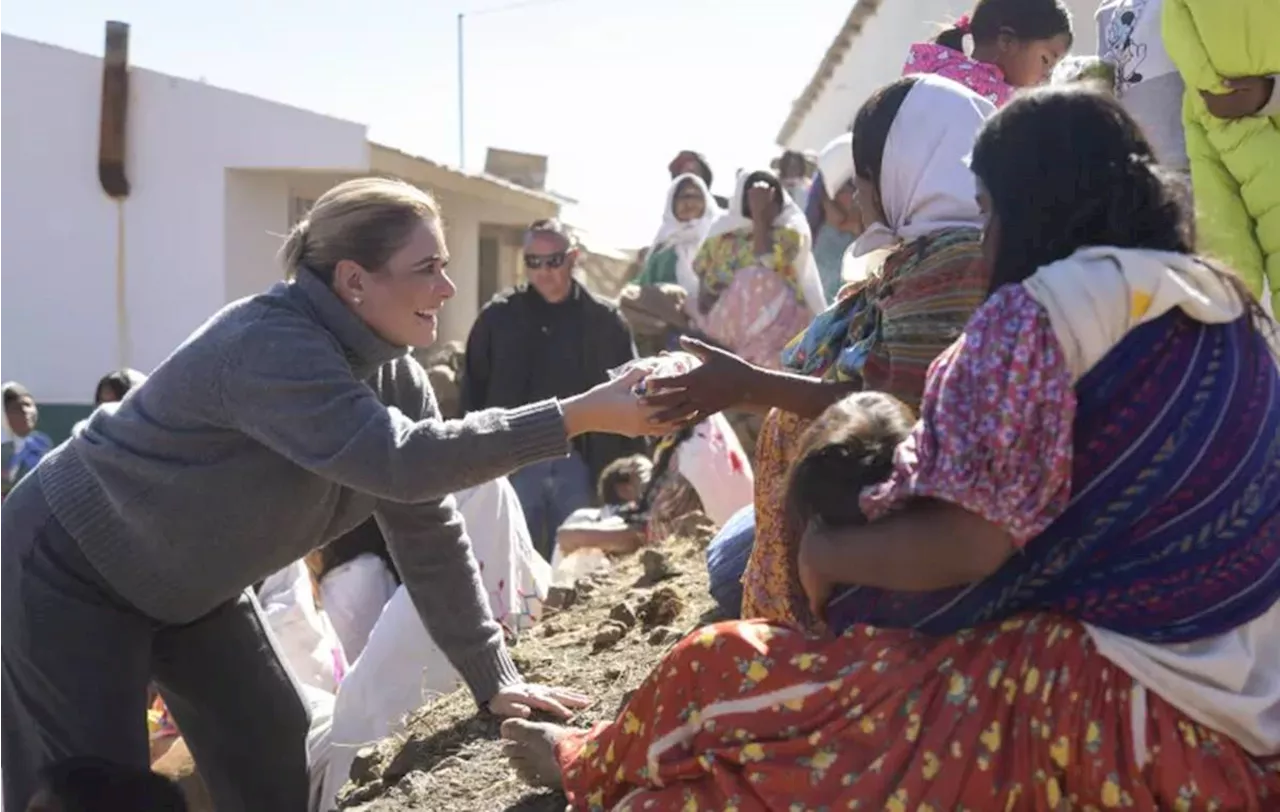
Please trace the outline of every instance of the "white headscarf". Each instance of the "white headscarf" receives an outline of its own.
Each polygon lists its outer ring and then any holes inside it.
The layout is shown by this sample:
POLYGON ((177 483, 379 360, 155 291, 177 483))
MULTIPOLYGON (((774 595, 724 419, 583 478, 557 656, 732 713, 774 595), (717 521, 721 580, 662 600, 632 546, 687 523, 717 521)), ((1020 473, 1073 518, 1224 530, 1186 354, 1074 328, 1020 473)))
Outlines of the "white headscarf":
POLYGON ((667 192, 662 222, 651 244, 651 253, 670 246, 676 253, 676 281, 692 297, 697 297, 699 289, 699 280, 693 269, 693 262, 700 246, 711 228, 725 214, 702 179, 694 174, 682 174, 673 180, 667 192), (678 220, 674 211, 675 197, 680 186, 685 181, 692 183, 701 193, 705 202, 704 214, 699 218, 685 223, 678 220))
POLYGON ((19 385, 11 380, 6 380, 6 383, 0 383, 0 443, 13 443, 15 452, 22 446, 22 438, 14 436, 13 429, 9 425, 9 415, 5 414, 4 403, 4 394, 14 387, 19 385))
MULTIPOLYGON (((797 260, 797 268, 799 287, 807 307, 816 315, 826 310, 826 300, 817 266, 812 253, 812 236, 807 219, 802 209, 784 191, 782 208, 771 227, 791 229, 799 235, 800 250, 797 260)), ((754 175, 762 174, 772 178, 781 187, 776 175, 770 170, 740 171, 735 182, 735 190, 728 212, 713 224, 706 237, 707 240, 733 232, 753 229, 752 221, 743 214, 746 197, 746 180, 754 175)))
POLYGON ((899 242, 908 241, 945 229, 964 226, 981 227, 983 220, 976 201, 976 184, 967 162, 980 128, 995 111, 993 104, 959 83, 936 75, 919 75, 891 124, 884 149, 879 182, 880 201, 888 222, 871 224, 854 246, 856 256, 899 242))

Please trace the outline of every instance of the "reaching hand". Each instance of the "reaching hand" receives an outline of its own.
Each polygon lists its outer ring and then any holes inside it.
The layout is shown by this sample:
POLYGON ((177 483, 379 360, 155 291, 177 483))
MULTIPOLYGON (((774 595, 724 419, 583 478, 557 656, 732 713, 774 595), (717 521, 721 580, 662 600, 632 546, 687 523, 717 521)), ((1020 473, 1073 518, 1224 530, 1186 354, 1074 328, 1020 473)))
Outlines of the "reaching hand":
POLYGON ((585 694, 565 688, 551 687, 535 684, 517 684, 501 690, 488 701, 488 709, 497 716, 508 717, 529 718, 534 710, 546 712, 562 720, 571 719, 574 710, 587 707, 590 703, 590 698, 585 694))
POLYGON ((1223 80, 1230 91, 1222 95, 1201 90, 1201 95, 1210 113, 1216 117, 1224 119, 1237 119, 1255 115, 1267 104, 1274 90, 1274 79, 1270 77, 1250 76, 1223 80))
POLYGON ((566 427, 570 436, 591 432, 607 433, 631 437, 664 435, 676 428, 670 421, 655 420, 656 409, 634 393, 634 387, 649 374, 644 368, 637 366, 615 379, 602 383, 580 395, 561 401, 566 427))
POLYGON ((710 416, 743 402, 757 373, 757 368, 735 355, 686 336, 681 338, 682 348, 698 356, 703 363, 687 373, 670 377, 651 377, 647 385, 651 394, 643 399, 646 405, 655 410, 654 419, 663 424, 696 424, 710 416))

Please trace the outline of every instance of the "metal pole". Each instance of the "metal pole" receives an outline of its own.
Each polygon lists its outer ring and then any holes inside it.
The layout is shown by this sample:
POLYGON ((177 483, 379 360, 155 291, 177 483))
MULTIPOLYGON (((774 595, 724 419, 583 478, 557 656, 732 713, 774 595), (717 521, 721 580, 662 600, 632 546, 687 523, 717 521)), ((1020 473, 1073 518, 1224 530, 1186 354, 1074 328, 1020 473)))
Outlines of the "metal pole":
POLYGON ((457 91, 458 101, 458 141, 459 169, 465 169, 465 89, 464 66, 464 13, 457 13, 457 75, 458 87, 457 91))

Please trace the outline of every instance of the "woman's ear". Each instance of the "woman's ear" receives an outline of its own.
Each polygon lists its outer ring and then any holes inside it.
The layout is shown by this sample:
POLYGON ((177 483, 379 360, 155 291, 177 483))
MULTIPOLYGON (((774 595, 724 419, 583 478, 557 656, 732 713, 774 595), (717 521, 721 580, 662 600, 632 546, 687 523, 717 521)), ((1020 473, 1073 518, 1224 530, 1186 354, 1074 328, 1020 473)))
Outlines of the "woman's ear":
POLYGON ((363 300, 365 293, 363 285, 364 277, 364 269, 357 263, 351 260, 344 259, 335 264, 333 285, 336 294, 350 305, 359 305, 363 300))

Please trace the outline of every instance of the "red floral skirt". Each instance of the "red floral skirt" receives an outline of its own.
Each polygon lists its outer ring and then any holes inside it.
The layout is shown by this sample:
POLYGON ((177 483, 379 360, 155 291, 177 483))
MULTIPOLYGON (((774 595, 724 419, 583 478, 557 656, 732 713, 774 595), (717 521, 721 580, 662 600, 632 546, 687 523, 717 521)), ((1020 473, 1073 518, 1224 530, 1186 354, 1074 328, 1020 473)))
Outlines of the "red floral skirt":
POLYGON ((1080 623, 1051 615, 1029 615, 936 639, 905 631, 856 626, 838 638, 818 639, 789 628, 756 621, 729 622, 706 628, 679 643, 639 689, 616 721, 564 739, 556 749, 572 809, 652 811, 849 809, 951 812, 955 810, 1280 810, 1280 759, 1254 759, 1231 740, 1194 722, 1099 655, 1080 623), (1145 723, 1134 724, 1134 697, 1146 703, 1145 723))

